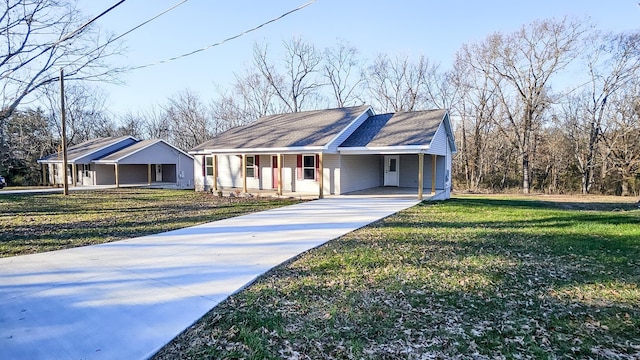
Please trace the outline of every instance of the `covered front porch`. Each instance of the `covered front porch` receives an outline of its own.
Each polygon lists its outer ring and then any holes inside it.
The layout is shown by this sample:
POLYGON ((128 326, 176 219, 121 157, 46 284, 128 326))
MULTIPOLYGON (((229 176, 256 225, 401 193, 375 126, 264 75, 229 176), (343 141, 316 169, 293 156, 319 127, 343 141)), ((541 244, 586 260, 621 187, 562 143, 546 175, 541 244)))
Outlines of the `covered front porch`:
POLYGON ((392 195, 413 196, 420 200, 448 196, 447 184, 446 157, 433 154, 356 154, 346 155, 317 152, 301 153, 288 153, 265 154, 246 153, 205 155, 196 157, 202 168, 203 182, 200 186, 202 190, 238 196, 242 194, 254 194, 269 196, 315 197, 320 198, 333 195, 359 194, 392 195))

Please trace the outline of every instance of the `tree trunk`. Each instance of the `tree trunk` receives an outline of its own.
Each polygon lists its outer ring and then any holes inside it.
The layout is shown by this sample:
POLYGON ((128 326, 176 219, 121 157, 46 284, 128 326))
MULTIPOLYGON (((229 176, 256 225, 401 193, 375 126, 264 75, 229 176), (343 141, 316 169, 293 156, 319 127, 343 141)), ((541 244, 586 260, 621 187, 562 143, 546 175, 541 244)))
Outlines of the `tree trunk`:
POLYGON ((528 153, 524 153, 522 159, 522 173, 523 179, 522 186, 522 190, 524 194, 529 194, 530 192, 530 174, 529 157, 528 153))

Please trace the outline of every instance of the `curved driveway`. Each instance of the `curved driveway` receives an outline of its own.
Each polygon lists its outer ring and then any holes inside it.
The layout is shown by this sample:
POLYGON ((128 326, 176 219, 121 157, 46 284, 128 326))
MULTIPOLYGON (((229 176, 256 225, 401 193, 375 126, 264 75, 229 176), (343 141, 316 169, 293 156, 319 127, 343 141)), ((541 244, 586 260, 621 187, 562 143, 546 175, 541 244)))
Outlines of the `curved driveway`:
POLYGON ((151 356, 174 337, 231 294, 237 291, 271 268, 303 252, 377 220, 419 203, 412 199, 339 196, 237 217, 165 233, 87 247, 0 259, 0 359, 144 359, 151 356))

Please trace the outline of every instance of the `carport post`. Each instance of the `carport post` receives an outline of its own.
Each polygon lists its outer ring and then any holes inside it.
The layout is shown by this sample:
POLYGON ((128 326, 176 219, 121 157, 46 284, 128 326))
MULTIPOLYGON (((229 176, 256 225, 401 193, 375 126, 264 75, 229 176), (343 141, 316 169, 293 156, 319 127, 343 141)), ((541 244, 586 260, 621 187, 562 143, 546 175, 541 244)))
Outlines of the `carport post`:
POLYGON ((423 187, 424 175, 423 177, 424 166, 423 161, 424 163, 424 155, 421 151, 418 155, 419 159, 418 168, 418 198, 419 200, 423 200, 423 187))
POLYGON ((119 167, 118 163, 116 163, 114 164, 115 170, 115 184, 118 189, 120 187, 119 180, 119 167))
POLYGON ((48 185, 48 180, 46 176, 46 167, 49 165, 42 163, 41 163, 42 181, 42 185, 48 185))
POLYGON ((148 164, 147 174, 148 176, 148 185, 151 185, 152 181, 152 165, 150 164, 148 164))
POLYGON ((72 163, 72 185, 74 188, 77 184, 77 167, 75 163, 76 162, 72 163))
POLYGON ((213 179, 214 185, 213 183, 214 189, 214 191, 218 191, 217 179, 218 177, 218 157, 217 155, 213 155, 213 179))
POLYGON ((436 173, 437 155, 433 154, 432 157, 432 186, 431 193, 433 196, 436 192, 436 173))
POLYGON ((318 166, 319 170, 319 175, 318 173, 319 179, 318 178, 319 187, 319 199, 323 199, 324 198, 323 177, 324 179, 323 172, 323 154, 324 153, 320 152, 318 158, 319 162, 318 166))
POLYGON ((246 162, 246 154, 242 154, 242 160, 241 164, 242 168, 242 177, 243 193, 247 193, 247 180, 246 167, 247 169, 246 162))

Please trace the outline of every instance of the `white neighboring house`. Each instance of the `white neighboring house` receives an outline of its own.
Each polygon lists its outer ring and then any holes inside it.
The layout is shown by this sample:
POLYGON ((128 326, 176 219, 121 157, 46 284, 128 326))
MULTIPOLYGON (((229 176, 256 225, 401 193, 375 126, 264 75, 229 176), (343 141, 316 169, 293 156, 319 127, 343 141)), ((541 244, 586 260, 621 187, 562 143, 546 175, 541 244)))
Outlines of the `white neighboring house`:
POLYGON ((370 106, 351 107, 266 116, 251 124, 231 129, 196 147, 188 152, 195 157, 194 171, 195 189, 208 191, 234 187, 248 193, 249 189, 274 189, 279 193, 286 192, 317 193, 320 198, 326 194, 343 194, 376 187, 391 187, 414 188, 421 200, 424 192, 431 194, 431 199, 446 199, 450 197, 451 183, 451 161, 456 149, 448 111, 444 110, 433 110, 376 115, 370 106))
MULTIPOLYGON (((67 152, 68 164, 66 175, 68 183, 74 186, 109 185, 153 185, 157 187, 188 189, 194 189, 193 168, 194 160, 192 156, 161 139, 145 140, 141 141, 131 136, 92 139, 83 143, 70 147, 67 152)), ((62 154, 56 153, 37 160, 43 167, 43 178, 51 185, 63 184, 64 178, 62 154)))

